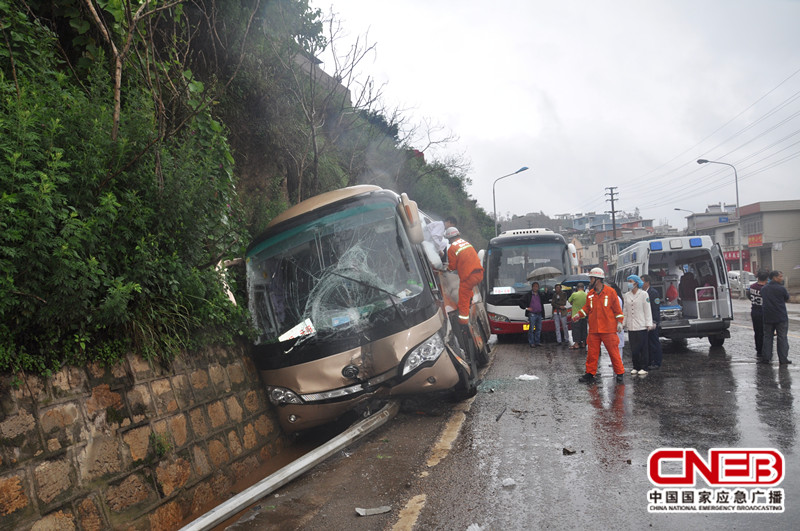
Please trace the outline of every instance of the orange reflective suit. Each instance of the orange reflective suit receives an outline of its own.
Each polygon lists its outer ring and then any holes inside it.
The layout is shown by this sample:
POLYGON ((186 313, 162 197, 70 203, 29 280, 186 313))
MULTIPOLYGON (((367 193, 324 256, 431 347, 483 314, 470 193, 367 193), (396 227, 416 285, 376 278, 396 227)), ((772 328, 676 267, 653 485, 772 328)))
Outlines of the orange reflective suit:
POLYGON ((448 270, 456 271, 459 277, 458 319, 461 324, 468 324, 470 306, 473 295, 473 288, 483 280, 484 271, 477 253, 471 244, 461 238, 457 238, 450 245, 447 252, 448 258, 448 270))
POLYGON ((596 375, 601 343, 605 345, 611 359, 614 372, 618 375, 624 373, 624 367, 619 350, 619 338, 617 334, 617 323, 621 324, 623 320, 623 313, 619 303, 618 295, 613 289, 605 285, 599 293, 593 289, 589 291, 586 303, 576 316, 588 318, 589 331, 587 341, 588 352, 586 363, 586 372, 596 375))

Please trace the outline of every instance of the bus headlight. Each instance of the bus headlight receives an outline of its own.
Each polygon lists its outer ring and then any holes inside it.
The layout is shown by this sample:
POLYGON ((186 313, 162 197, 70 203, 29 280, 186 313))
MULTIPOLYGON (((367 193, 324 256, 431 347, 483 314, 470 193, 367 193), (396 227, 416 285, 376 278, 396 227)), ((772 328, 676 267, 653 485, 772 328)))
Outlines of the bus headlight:
POLYGON ((267 389, 270 400, 272 404, 278 406, 288 404, 302 404, 301 400, 296 393, 288 389, 279 387, 268 387, 267 389))
POLYGON ((438 359, 445 348, 444 343, 440 335, 437 333, 432 336, 413 350, 407 355, 403 364, 402 375, 404 376, 415 370, 424 364, 431 363, 438 359))
POLYGON ((488 312, 488 318, 493 321, 500 322, 510 322, 510 319, 504 315, 488 312))

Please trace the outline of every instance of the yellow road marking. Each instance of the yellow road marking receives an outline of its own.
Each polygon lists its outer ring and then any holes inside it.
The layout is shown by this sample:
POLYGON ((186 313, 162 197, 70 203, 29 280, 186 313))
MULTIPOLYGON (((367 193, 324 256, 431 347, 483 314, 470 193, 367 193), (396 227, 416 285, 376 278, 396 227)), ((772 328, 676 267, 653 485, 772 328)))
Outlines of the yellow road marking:
POLYGON ((425 494, 420 494, 410 499, 404 508, 400 512, 398 520, 392 528, 392 531, 412 531, 421 512, 425 505, 427 498, 425 494))

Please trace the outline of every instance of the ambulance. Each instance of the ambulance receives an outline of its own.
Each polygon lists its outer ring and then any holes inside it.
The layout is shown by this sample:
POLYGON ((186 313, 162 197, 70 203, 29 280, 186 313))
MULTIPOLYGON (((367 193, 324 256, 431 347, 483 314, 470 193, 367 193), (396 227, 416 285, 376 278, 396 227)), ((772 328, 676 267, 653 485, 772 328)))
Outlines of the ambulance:
POLYGON ((712 346, 722 346, 725 339, 730 337, 729 327, 733 317, 731 290, 722 252, 719 245, 712 242, 710 236, 683 236, 646 240, 635 243, 621 251, 618 256, 615 281, 626 292, 628 288, 627 277, 633 274, 640 276, 647 274, 652 278, 651 286, 658 292, 657 302, 660 308, 661 324, 661 337, 677 340, 706 337, 712 346))

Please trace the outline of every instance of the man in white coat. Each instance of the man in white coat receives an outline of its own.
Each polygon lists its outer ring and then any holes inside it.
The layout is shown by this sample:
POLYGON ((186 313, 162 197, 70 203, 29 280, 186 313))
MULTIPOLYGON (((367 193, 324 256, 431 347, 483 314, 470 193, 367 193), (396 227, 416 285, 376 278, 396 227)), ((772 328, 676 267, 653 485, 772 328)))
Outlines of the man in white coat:
POLYGON ((648 331, 654 327, 649 297, 646 291, 642 290, 643 282, 637 275, 629 275, 627 279, 630 290, 624 294, 623 321, 623 327, 627 329, 632 352, 633 364, 631 374, 643 376, 647 375, 647 367, 649 362, 648 349, 648 331))

